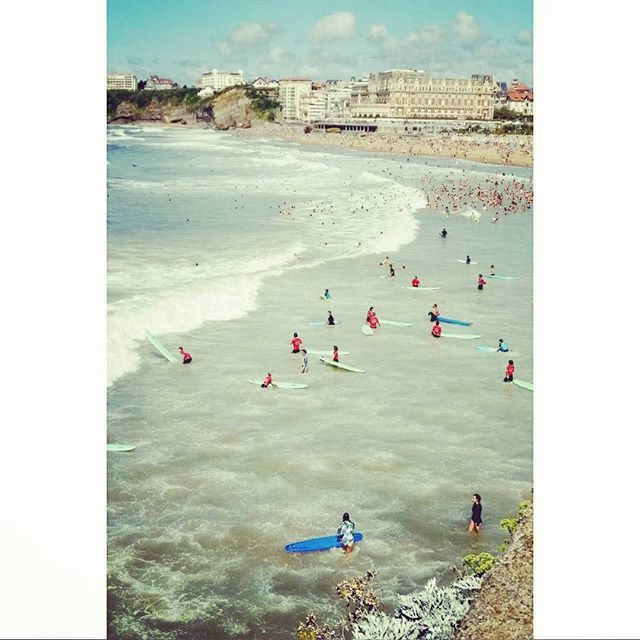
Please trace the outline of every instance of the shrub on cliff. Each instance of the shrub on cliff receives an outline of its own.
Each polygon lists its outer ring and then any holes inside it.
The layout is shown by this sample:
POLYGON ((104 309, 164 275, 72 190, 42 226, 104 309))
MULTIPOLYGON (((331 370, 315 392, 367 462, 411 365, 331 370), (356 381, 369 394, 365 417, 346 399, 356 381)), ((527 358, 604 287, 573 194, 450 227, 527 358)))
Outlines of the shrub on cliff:
POLYGON ((496 560, 494 556, 485 552, 478 554, 472 554, 468 555, 463 558, 463 564, 467 566, 475 575, 482 576, 492 568, 496 560))

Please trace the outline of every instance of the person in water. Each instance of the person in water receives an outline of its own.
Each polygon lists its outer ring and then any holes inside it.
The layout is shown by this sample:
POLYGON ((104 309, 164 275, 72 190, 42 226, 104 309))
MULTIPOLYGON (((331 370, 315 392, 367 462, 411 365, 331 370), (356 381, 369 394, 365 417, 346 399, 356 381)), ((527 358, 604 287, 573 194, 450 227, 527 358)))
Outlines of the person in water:
POLYGON ((508 352, 509 350, 508 346, 504 343, 503 339, 499 339, 498 347, 497 351, 502 352, 508 352))
POLYGON ((332 358, 333 362, 339 362, 339 354, 338 347, 339 346, 335 345, 333 347, 333 356, 332 358))
POLYGON ((440 314, 440 312, 437 304, 434 304, 431 311, 427 312, 430 317, 430 321, 432 322, 436 321, 436 320, 440 314))
POLYGON ((478 290, 483 290, 484 284, 485 286, 486 282, 484 279, 482 274, 479 274, 478 279, 477 286, 478 290))
POLYGON ((324 295, 323 297, 327 300, 331 298, 331 296, 329 290, 330 289, 325 289, 324 295))
POLYGON ((432 328, 431 335, 436 338, 440 338, 442 330, 439 321, 436 319, 435 323, 432 328))
POLYGON ((303 364, 301 373, 308 373, 308 357, 307 350, 302 348, 303 364))
POLYGON ((490 276, 494 276, 496 275, 495 270, 495 266, 493 265, 491 265, 490 270, 490 276))
POLYGON ((466 257, 466 264, 470 264, 471 262, 470 256, 468 254, 466 257))
POLYGON ((505 376, 503 382, 507 383, 508 382, 512 383, 513 381, 513 377, 515 372, 515 368, 513 360, 509 360, 507 366, 506 365, 505 376))
POLYGON ((372 305, 367 312, 366 320, 366 324, 369 324, 371 316, 374 315, 375 315, 374 308, 372 305))
POLYGON ((474 532, 479 533, 482 526, 482 520, 481 516, 482 512, 481 496, 477 493, 472 495, 472 512, 469 524, 469 532, 474 532))
POLYGON ((420 281, 416 275, 412 281, 411 280, 411 285, 416 288, 420 286, 420 281))
POLYGON ((302 344, 302 339, 298 337, 297 331, 296 333, 295 331, 293 337, 290 343, 293 347, 292 349, 292 353, 299 353, 300 351, 300 347, 302 344))
POLYGON ((395 275, 395 271, 392 264, 390 264, 389 267, 390 270, 389 277, 394 277, 395 275))
POLYGON ((379 320, 376 315, 374 311, 369 318, 369 326, 373 329, 377 329, 379 326, 379 320))
POLYGON ((327 323, 332 326, 335 325, 335 320, 333 316, 331 311, 329 311, 328 314, 328 318, 327 323))
POLYGON ((179 353, 183 356, 183 364, 188 364, 192 362, 192 358, 190 354, 186 351, 184 350, 182 346, 181 345, 178 349, 179 353))
POLYGON ((442 238, 446 238, 447 236, 447 232, 446 228, 443 228, 440 234, 440 235, 442 238))
POLYGON ((355 529, 355 524, 350 520, 350 516, 348 512, 344 512, 342 520, 337 530, 337 537, 339 542, 340 542, 345 554, 350 553, 353 551, 355 543, 354 535, 355 529))
POLYGON ((266 388, 270 386, 268 385, 273 385, 272 378, 272 376, 270 372, 268 372, 266 377, 261 385, 262 388, 266 388))

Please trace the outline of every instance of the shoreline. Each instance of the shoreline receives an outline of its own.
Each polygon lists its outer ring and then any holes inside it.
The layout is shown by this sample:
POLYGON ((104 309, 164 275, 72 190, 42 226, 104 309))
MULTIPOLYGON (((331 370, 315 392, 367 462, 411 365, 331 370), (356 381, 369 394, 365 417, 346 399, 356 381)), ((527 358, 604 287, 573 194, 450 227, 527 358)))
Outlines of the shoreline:
MULTIPOLYGON (((533 136, 514 135, 510 136, 493 136, 485 134, 444 134, 437 136, 426 136, 353 132, 329 133, 315 130, 305 135, 303 124, 270 123, 254 120, 251 126, 246 128, 232 128, 223 131, 241 137, 265 138, 290 142, 311 146, 416 157, 438 157, 470 161, 488 165, 498 165, 531 168, 533 164, 533 136)), ((207 128, 203 122, 185 119, 185 124, 167 122, 156 120, 140 120, 124 123, 106 123, 122 126, 157 126, 173 128, 207 128)))

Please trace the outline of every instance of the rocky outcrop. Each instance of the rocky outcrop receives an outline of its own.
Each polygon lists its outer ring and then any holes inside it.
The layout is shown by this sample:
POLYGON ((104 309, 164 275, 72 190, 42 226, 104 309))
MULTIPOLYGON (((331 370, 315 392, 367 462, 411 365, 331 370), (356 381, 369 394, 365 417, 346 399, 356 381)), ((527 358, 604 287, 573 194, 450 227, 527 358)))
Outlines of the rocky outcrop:
POLYGON ((484 580, 482 586, 469 611, 460 624, 455 640, 525 640, 533 638, 533 517, 532 504, 521 512, 520 520, 507 550, 494 566, 484 580))

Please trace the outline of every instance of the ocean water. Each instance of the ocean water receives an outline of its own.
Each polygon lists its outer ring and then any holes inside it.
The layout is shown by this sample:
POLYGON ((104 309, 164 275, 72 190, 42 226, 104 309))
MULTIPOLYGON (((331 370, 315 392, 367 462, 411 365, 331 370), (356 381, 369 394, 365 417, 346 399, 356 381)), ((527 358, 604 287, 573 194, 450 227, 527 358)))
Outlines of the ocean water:
POLYGON ((205 130, 111 127, 108 132, 108 441, 136 444, 134 453, 108 455, 108 572, 118 591, 111 604, 115 637, 127 637, 127 629, 187 638, 293 638, 297 622, 310 610, 327 619, 342 611, 334 589, 338 581, 373 568, 379 572, 375 584, 391 608, 394 595, 421 588, 428 579, 451 580, 450 566, 470 552, 493 551, 506 536, 498 521, 513 514, 532 486, 532 393, 501 382, 507 358, 475 349, 503 337, 516 353, 516 376, 532 382, 532 213, 528 209, 491 224, 491 212, 470 197, 447 216, 426 207, 425 187, 530 183, 532 171, 449 160, 384 156, 323 150, 205 130), (294 556, 283 552, 285 543, 332 533, 347 510, 365 538, 351 557, 335 552, 294 556), (348 350, 342 360, 367 371, 360 375, 323 366, 311 355, 309 374, 300 375, 300 357, 290 353, 289 341, 296 330, 308 348, 348 350), (445 332, 482 334, 481 340, 432 339, 424 313, 436 302, 445 316, 474 322, 471 328, 442 325, 445 332), (147 328, 172 352, 182 345, 194 356, 190 367, 166 362, 143 337, 147 328), (485 530, 477 537, 466 533, 471 493, 483 495, 485 530), (372 338, 359 330, 370 305, 383 318, 414 323, 411 327, 383 326, 372 338), (305 390, 262 389, 247 382, 269 372, 278 380, 308 383, 305 390), (520 280, 490 281, 482 293, 475 288, 478 273, 488 274, 490 265, 520 280), (440 291, 402 290, 414 275, 440 291), (309 325, 325 318, 329 308, 341 323, 335 327, 309 325), (396 278, 381 278, 386 255, 396 268, 396 278), (325 287, 333 294, 330 303, 320 299, 325 287), (458 263, 469 254, 478 266, 458 263), (444 241, 437 234, 444 225, 450 233, 444 241))

